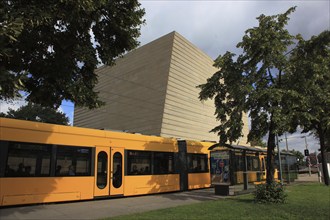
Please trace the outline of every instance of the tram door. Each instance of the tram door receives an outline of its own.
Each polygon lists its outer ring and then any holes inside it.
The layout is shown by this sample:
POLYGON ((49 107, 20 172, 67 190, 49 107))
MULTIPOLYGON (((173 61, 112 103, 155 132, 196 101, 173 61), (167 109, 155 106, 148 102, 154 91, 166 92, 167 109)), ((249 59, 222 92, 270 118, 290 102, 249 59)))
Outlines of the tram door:
POLYGON ((124 170, 124 159, 123 157, 124 153, 124 149, 121 148, 111 147, 111 157, 110 166, 111 171, 110 180, 110 194, 111 196, 116 195, 123 195, 124 193, 124 180, 123 176, 124 170))
POLYGON ((110 187, 109 186, 109 175, 110 161, 109 163, 110 148, 108 147, 96 147, 95 162, 96 160, 95 169, 95 176, 96 176, 95 180, 94 195, 95 197, 100 196, 108 196, 110 187))

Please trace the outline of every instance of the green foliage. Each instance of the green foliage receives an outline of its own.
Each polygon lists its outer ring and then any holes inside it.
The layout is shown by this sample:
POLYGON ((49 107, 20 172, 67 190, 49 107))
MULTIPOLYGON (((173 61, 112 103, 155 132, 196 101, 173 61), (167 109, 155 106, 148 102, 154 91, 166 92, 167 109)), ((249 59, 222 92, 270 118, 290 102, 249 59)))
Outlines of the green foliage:
POLYGON ((261 15, 257 18, 259 22, 259 26, 247 30, 241 42, 236 45, 243 50, 242 54, 237 57, 232 52, 227 52, 222 56, 220 55, 215 61, 214 66, 220 69, 210 78, 209 78, 205 84, 198 86, 201 88, 200 97, 201 100, 214 99, 216 110, 216 117, 220 121, 220 125, 211 130, 217 132, 220 137, 220 144, 236 141, 242 134, 242 112, 250 112, 251 124, 251 129, 248 135, 248 141, 257 140, 268 134, 267 149, 267 183, 274 181, 274 162, 275 134, 279 135, 288 130, 288 118, 292 117, 286 109, 290 109, 289 101, 295 98, 292 94, 287 92, 283 86, 282 78, 285 71, 288 66, 288 58, 286 54, 290 47, 293 45, 295 37, 289 34, 285 27, 289 19, 288 15, 296 9, 292 7, 282 14, 271 16, 261 15))
POLYGON ((320 142, 320 147, 323 160, 323 168, 326 174, 325 177, 325 184, 330 185, 325 158, 325 153, 328 149, 328 145, 330 130, 330 46, 330 31, 324 31, 317 36, 313 36, 310 40, 306 40, 300 39, 297 46, 293 51, 290 57, 290 64, 285 78, 288 92, 295 95, 297 99, 292 100, 292 106, 291 111, 293 116, 291 119, 291 125, 294 129, 298 125, 303 126, 303 132, 315 132, 319 138, 320 142))
POLYGON ((265 148, 267 148, 267 146, 265 142, 262 142, 264 141, 260 138, 261 139, 251 140, 250 142, 251 146, 257 146, 265 148))
POLYGON ((285 194, 284 188, 281 184, 274 182, 270 184, 260 184, 256 186, 256 190, 254 193, 254 201, 258 203, 285 203, 287 196, 286 192, 285 194))
POLYGON ((215 60, 215 65, 219 70, 201 86, 200 100, 214 99, 216 110, 216 117, 220 121, 220 125, 214 128, 212 132, 217 132, 220 137, 220 144, 235 142, 242 134, 242 112, 250 112, 251 124, 251 129, 248 135, 248 141, 252 143, 268 134, 267 167, 267 183, 273 182, 274 162, 275 134, 280 135, 287 131, 292 132, 296 131, 298 125, 303 126, 303 132, 315 131, 320 138, 321 152, 325 152, 327 148, 326 142, 330 127, 330 31, 326 31, 306 41, 299 35, 293 37, 285 28, 290 15, 296 8, 291 8, 284 13, 273 16, 258 16, 259 26, 247 30, 241 42, 236 45, 243 50, 242 54, 236 57, 233 53, 227 52, 215 60))
POLYGON ((48 123, 66 125, 70 124, 69 123, 69 119, 65 114, 54 109, 49 107, 42 107, 41 105, 30 103, 28 103, 28 104, 17 109, 18 110, 10 109, 6 114, 2 113, 1 112, 0 116, 3 117, 33 121, 48 123))
POLYGON ((290 67, 285 79, 288 80, 288 90, 292 90, 289 92, 295 92, 300 101, 299 104, 295 106, 295 119, 294 123, 301 125, 304 129, 303 132, 311 131, 315 130, 320 139, 319 131, 325 136, 326 131, 330 129, 330 68, 330 31, 324 31, 317 36, 313 36, 311 39, 306 41, 302 39, 300 39, 297 46, 293 51, 290 57, 290 67))
POLYGON ((285 53, 292 44, 294 36, 290 35, 284 27, 287 23, 289 14, 296 9, 291 7, 286 13, 274 16, 268 16, 262 15, 257 18, 259 21, 259 26, 247 30, 241 42, 236 46, 243 49, 243 53, 234 59, 235 54, 228 52, 216 59, 214 65, 219 68, 218 72, 208 79, 206 84, 201 85, 200 99, 203 100, 214 98, 216 109, 216 115, 221 124, 212 130, 220 135, 220 143, 236 141, 242 134, 242 111, 246 112, 250 110, 250 114, 252 125, 251 130, 248 137, 250 141, 259 139, 266 135, 272 121, 273 127, 271 132, 281 134, 285 129, 285 117, 279 104, 287 96, 285 92, 282 88, 282 70, 287 66, 287 57, 285 53))
POLYGON ((98 92, 92 91, 98 79, 93 70, 101 63, 112 65, 115 59, 138 45, 137 39, 140 34, 140 26, 144 23, 142 19, 145 9, 141 9, 138 0, 104 0, 100 1, 84 0, 60 0, 30 1, 7 0, 0 2, 0 99, 10 99, 18 95, 18 91, 22 90, 28 94, 27 101, 57 108, 63 100, 71 100, 78 106, 86 106, 90 108, 98 107, 102 103, 98 99, 98 92))

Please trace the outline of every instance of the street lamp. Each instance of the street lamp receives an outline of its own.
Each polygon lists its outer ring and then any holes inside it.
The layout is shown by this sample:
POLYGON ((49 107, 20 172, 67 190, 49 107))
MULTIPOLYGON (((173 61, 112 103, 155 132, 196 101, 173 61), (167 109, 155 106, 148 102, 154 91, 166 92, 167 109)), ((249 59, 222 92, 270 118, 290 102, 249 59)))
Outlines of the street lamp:
POLYGON ((285 159, 286 157, 287 172, 288 172, 287 175, 287 182, 290 183, 290 168, 288 159, 288 155, 289 151, 288 146, 287 136, 285 132, 286 147, 286 149, 287 153, 285 159))
MULTIPOLYGON (((311 170, 310 157, 308 153, 307 160, 308 160, 308 164, 309 176, 311 176, 311 170)), ((306 152, 308 152, 308 146, 306 136, 302 136, 301 138, 305 138, 305 140, 306 152)))

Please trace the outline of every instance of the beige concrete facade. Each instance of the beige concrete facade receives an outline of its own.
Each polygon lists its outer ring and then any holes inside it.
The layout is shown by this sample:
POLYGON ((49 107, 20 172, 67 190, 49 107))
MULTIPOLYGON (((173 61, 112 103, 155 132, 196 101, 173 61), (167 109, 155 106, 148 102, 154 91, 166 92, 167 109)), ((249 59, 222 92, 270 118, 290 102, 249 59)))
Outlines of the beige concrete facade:
MULTIPOLYGON (((99 109, 90 111, 82 108, 75 108, 74 119, 74 125, 99 129, 128 130, 126 131, 145 134, 194 140, 203 140, 218 141, 218 135, 208 132, 218 124, 214 117, 215 108, 212 100, 202 102, 198 99, 199 89, 195 87, 202 84, 218 70, 213 67, 213 60, 207 55, 183 37, 176 32, 172 32, 133 51, 118 59, 115 66, 104 66, 96 70, 99 77, 99 82, 96 88, 106 105, 99 109)), ((248 133, 247 116, 244 120, 245 126, 243 130, 244 134, 248 133)), ((246 144, 246 135, 238 143, 246 144)))

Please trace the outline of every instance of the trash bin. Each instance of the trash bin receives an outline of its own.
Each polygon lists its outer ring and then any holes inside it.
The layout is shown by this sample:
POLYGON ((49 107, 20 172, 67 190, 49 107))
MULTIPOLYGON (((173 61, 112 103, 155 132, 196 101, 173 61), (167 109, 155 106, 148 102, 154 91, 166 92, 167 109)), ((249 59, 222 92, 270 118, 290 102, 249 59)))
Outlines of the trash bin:
POLYGON ((214 185, 215 191, 215 195, 228 196, 229 194, 229 185, 220 184, 216 184, 214 185))

